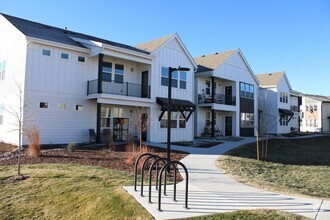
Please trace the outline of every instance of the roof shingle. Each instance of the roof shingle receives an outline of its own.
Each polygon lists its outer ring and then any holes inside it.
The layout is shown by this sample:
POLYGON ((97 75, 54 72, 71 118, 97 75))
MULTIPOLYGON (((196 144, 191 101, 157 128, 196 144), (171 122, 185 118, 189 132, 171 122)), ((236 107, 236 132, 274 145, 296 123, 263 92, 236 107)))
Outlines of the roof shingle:
POLYGON ((277 85, 280 80, 284 75, 285 74, 283 71, 281 72, 268 73, 262 74, 257 74, 256 76, 260 83, 260 86, 277 86, 277 85))
POLYGON ((0 13, 3 16, 11 23, 20 31, 25 35, 31 37, 55 42, 85 48, 83 45, 77 42, 69 37, 72 37, 95 41, 114 46, 121 48, 143 53, 148 54, 148 52, 141 50, 131 46, 111 41, 96 37, 63 29, 27 20, 0 13))
POLYGON ((146 51, 150 53, 151 53, 161 46, 164 43, 175 34, 171 34, 169 35, 152 40, 147 42, 141 43, 135 46, 135 48, 146 51))
POLYGON ((197 72, 201 72, 213 70, 223 63, 239 49, 234 49, 228 51, 211 54, 200 56, 202 57, 195 57, 194 59, 198 66, 198 68, 197 72))

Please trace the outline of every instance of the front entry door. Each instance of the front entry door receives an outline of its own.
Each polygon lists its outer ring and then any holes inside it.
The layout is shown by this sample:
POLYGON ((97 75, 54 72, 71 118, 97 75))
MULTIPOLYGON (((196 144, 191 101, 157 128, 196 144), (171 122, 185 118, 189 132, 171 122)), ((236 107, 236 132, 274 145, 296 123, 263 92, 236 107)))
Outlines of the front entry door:
POLYGON ((232 86, 229 86, 225 87, 225 104, 228 105, 232 105, 232 86))
POLYGON ((226 117, 225 118, 225 136, 232 136, 232 117, 230 116, 226 117))
POLYGON ((149 92, 148 77, 148 71, 144 71, 143 73, 142 71, 142 75, 141 90, 141 97, 144 98, 148 98, 149 96, 149 92))

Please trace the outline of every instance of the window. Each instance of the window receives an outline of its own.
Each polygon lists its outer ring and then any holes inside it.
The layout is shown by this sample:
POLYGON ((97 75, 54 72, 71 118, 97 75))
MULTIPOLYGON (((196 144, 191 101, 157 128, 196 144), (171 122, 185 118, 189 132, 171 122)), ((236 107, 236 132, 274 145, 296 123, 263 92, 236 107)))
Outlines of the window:
POLYGON ((51 51, 47 49, 43 49, 42 51, 42 55, 46 56, 50 56, 51 55, 51 51))
POLYGON ((65 110, 66 108, 66 104, 64 103, 59 103, 57 106, 58 109, 61 110, 65 110))
POLYGON ((314 105, 314 111, 316 112, 318 108, 317 109, 317 105, 314 105))
POLYGON ((186 121, 180 112, 179 114, 178 112, 179 116, 179 128, 186 128, 186 121))
POLYGON ((310 111, 309 110, 309 106, 307 104, 306 106, 306 112, 310 111))
POLYGON ((207 95, 210 95, 211 93, 210 84, 212 83, 208 80, 205 81, 206 85, 205 91, 207 95))
POLYGON ((0 125, 4 124, 3 123, 4 107, 4 105, 0 105, 0 125))
POLYGON ((211 124, 211 112, 206 112, 205 119, 205 126, 210 126, 211 124))
POLYGON ((5 79, 5 75, 6 65, 6 60, 2 60, 4 61, 0 61, 0 81, 5 79))
POLYGON ((180 88, 182 89, 186 89, 186 72, 180 72, 180 88))
POLYGON ((241 128, 253 128, 254 126, 254 113, 243 113, 242 111, 241 116, 241 128))
POLYGON ((112 75, 112 63, 107 62, 103 62, 102 65, 102 80, 107 81, 111 81, 112 75))
POLYGON ((117 83, 123 83, 124 81, 123 82, 124 76, 124 65, 119 64, 115 64, 115 72, 114 81, 117 83))
POLYGON ((124 112, 123 108, 114 107, 113 110, 113 117, 120 118, 124 117, 124 112))
MULTIPOLYGON (((172 88, 177 88, 186 89, 186 72, 173 71, 172 74, 172 88)), ((161 85, 164 86, 168 86, 168 80, 169 76, 168 69, 170 69, 166 67, 162 67, 161 72, 161 85)))
POLYGON ((168 68, 164 67, 162 67, 161 72, 161 85, 164 86, 168 86, 168 68))
POLYGON ((110 127, 110 122, 111 110, 110 106, 102 105, 101 107, 100 126, 103 127, 110 127))
POLYGON ((285 117, 284 115, 280 121, 280 126, 288 126, 288 116, 286 115, 285 117))
POLYGON ((280 101, 280 102, 284 103, 288 103, 288 93, 280 92, 280 99, 279 97, 280 101))
POLYGON ((172 74, 172 89, 173 87, 176 88, 178 87, 178 71, 173 71, 172 74))
MULTIPOLYGON (((182 114, 181 113, 175 112, 171 112, 171 128, 178 128, 178 114, 182 114)), ((160 128, 167 128, 167 112, 165 112, 160 122, 160 128)), ((183 126, 183 122, 180 122, 182 119, 179 118, 179 124, 179 128, 185 128, 185 123, 183 126), (181 126, 183 127, 180 127, 180 123, 181 123, 181 126)), ((183 118, 182 115, 180 116, 183 118)))
POLYGON ((39 107, 42 108, 48 108, 48 102, 40 102, 39 107))
POLYGON ((253 99, 254 97, 254 85, 249 84, 241 82, 240 85, 240 96, 243 98, 249 98, 253 99))
POLYGON ((67 53, 61 53, 61 58, 64 59, 69 59, 69 54, 67 53))
POLYGON ((78 111, 82 111, 83 109, 83 105, 76 105, 76 110, 78 111))
POLYGON ((78 62, 85 62, 85 57, 81 56, 78 56, 78 62))

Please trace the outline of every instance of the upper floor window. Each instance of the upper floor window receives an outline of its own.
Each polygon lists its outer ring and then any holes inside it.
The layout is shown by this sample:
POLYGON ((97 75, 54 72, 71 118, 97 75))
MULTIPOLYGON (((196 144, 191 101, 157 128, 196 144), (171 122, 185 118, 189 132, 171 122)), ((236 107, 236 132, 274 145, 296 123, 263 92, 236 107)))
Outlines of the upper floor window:
POLYGON ((112 63, 108 62, 103 62, 102 67, 102 80, 107 81, 111 81, 112 75, 112 63))
POLYGON ((57 106, 58 109, 61 110, 65 110, 66 108, 66 104, 64 103, 59 103, 57 106))
POLYGON ((253 99, 254 97, 254 85, 249 84, 241 82, 240 85, 240 97, 245 98, 249 98, 253 99))
POLYGON ((0 81, 5 79, 5 75, 6 65, 6 60, 2 60, 4 61, 0 61, 0 81))
POLYGON ((115 72, 114 81, 118 83, 123 83, 124 81, 124 65, 119 64, 115 64, 115 72))
MULTIPOLYGON (((177 71, 173 71, 172 74, 172 88, 177 88, 186 89, 186 72, 177 71)), ((169 82, 168 80, 169 76, 168 71, 169 68, 166 67, 162 67, 161 72, 161 85, 164 86, 168 86, 169 82)))
POLYGON ((42 55, 46 56, 50 56, 51 55, 51 51, 47 49, 43 49, 42 51, 42 55))
POLYGON ((284 103, 288 103, 288 93, 280 92, 280 102, 284 103))
POLYGON ((48 102, 40 102, 39 105, 40 108, 48 108, 48 102))
POLYGON ((61 58, 64 59, 69 59, 69 54, 67 53, 61 53, 61 58))
POLYGON ((85 62, 85 57, 81 56, 78 56, 78 62, 85 62))

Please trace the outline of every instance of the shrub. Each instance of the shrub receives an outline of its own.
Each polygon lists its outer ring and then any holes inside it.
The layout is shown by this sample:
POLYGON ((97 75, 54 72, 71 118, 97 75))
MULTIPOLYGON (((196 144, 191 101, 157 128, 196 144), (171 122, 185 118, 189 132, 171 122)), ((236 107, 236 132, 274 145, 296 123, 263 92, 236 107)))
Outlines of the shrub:
POLYGON ((76 144, 74 143, 70 143, 67 145, 67 149, 69 152, 73 152, 76 148, 76 144))
POLYGON ((29 144, 28 146, 28 150, 30 157, 36 157, 40 156, 41 151, 40 149, 39 132, 39 131, 36 126, 34 126, 30 129, 27 129, 26 132, 26 136, 28 140, 29 144))

